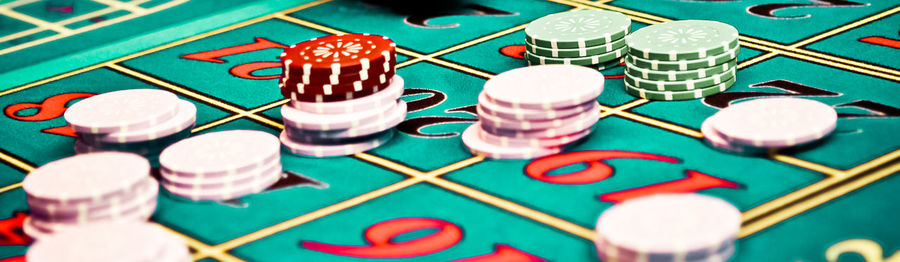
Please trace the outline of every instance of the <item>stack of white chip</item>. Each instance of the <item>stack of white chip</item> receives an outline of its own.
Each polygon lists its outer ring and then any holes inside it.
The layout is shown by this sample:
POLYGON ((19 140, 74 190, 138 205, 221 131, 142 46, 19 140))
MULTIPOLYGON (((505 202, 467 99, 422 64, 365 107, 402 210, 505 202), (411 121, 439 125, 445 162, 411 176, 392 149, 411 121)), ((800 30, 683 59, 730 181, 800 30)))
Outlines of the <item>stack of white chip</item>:
POLYGON ((658 194, 629 200, 618 204, 604 211, 599 218, 596 226, 597 236, 595 243, 601 260, 622 262, 639 261, 673 262, 678 261, 727 261, 735 252, 735 239, 741 224, 741 212, 731 204, 719 198, 697 194, 658 194))
POLYGON ((406 102, 399 100, 404 91, 404 80, 398 75, 393 75, 387 87, 370 95, 350 100, 330 102, 306 102, 293 100, 280 108, 284 124, 284 130, 280 136, 281 143, 292 153, 309 156, 322 157, 349 155, 373 149, 389 141, 394 135, 393 128, 405 120, 407 109, 406 102))
POLYGON ((209 133, 182 140, 166 148, 159 157, 162 184, 171 194, 194 200, 226 200, 235 199, 250 194, 259 193, 275 183, 282 177, 282 166, 280 160, 280 143, 277 137, 266 132, 249 130, 231 130, 209 133))
POLYGON ((814 100, 798 98, 761 98, 731 105, 706 119, 702 124, 701 129, 705 139, 713 147, 726 151, 747 154, 760 154, 765 152, 769 149, 779 149, 798 146, 814 142, 827 136, 837 127, 837 113, 831 106, 814 100))
POLYGON ((475 154, 498 159, 529 159, 553 154, 561 152, 565 146, 590 134, 593 126, 599 119, 599 105, 596 100, 603 90, 604 76, 596 70, 573 65, 539 65, 511 70, 497 75, 485 83, 483 92, 479 96, 477 111, 480 120, 465 130, 462 135, 463 143, 475 154))
POLYGON ((74 147, 76 154, 106 151, 119 151, 139 154, 154 162, 163 148, 191 135, 190 130, 195 125, 197 109, 193 103, 180 99, 174 94, 163 90, 151 89, 129 89, 100 94, 78 102, 67 109, 64 116, 70 127, 79 134, 74 147))
POLYGON ((37 240, 57 233, 89 224, 128 221, 145 221, 151 217, 155 210, 157 202, 158 184, 150 175, 150 165, 146 159, 136 154, 117 152, 103 152, 77 155, 48 163, 31 172, 23 181, 23 186, 30 209, 31 215, 23 225, 25 233, 37 240))
POLYGON ((184 240, 160 227, 146 222, 132 222, 128 223, 108 223, 89 225, 69 230, 47 238, 41 239, 31 246, 26 254, 26 260, 30 262, 54 262, 58 261, 77 262, 136 262, 143 261, 166 262, 188 262, 192 260, 189 250, 184 240))

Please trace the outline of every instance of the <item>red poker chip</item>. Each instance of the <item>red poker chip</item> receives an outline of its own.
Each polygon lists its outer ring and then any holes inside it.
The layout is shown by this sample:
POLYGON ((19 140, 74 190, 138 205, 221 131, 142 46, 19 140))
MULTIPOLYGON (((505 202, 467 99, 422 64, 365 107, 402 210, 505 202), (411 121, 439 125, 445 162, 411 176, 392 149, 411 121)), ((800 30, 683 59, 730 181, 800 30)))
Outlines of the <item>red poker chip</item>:
POLYGON ((389 71, 389 72, 372 76, 365 80, 350 81, 332 85, 333 84, 304 84, 303 82, 293 78, 281 79, 280 82, 284 84, 283 89, 288 89, 288 91, 304 94, 310 94, 315 95, 319 94, 324 95, 330 95, 361 91, 367 89, 376 88, 381 85, 389 82, 394 75, 394 71, 389 71))
POLYGON ((365 81, 358 81, 350 84, 332 85, 304 85, 297 82, 279 80, 279 85, 282 95, 286 98, 301 102, 333 102, 344 101, 359 98, 373 94, 388 87, 391 83, 390 79, 395 75, 391 72, 365 81), (324 92, 326 89, 330 89, 328 93, 324 92), (382 82, 381 79, 387 79, 382 82))
POLYGON ((356 72, 380 65, 386 62, 395 61, 395 43, 387 37, 367 34, 346 34, 344 35, 334 35, 316 38, 291 46, 280 56, 285 68, 299 69, 305 74, 342 74, 346 72, 356 72))
POLYGON ((391 62, 389 63, 385 63, 380 66, 375 66, 368 69, 355 72, 346 72, 339 74, 304 74, 298 71, 294 71, 284 70, 288 74, 283 74, 281 78, 287 78, 288 80, 305 84, 329 84, 333 85, 349 83, 354 81, 367 80, 378 76, 387 72, 394 72, 395 63, 391 62))

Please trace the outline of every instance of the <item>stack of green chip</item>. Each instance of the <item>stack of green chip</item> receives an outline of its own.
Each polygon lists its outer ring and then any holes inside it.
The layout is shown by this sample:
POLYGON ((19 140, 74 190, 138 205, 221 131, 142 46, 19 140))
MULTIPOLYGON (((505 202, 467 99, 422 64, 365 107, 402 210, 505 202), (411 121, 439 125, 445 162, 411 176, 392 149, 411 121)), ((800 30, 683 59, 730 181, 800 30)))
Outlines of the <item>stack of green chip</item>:
POLYGON ((736 64, 739 48, 738 31, 732 26, 721 22, 701 20, 683 20, 663 23, 644 27, 625 37, 628 53, 625 58, 626 67, 624 80, 626 92, 639 97, 652 100, 684 100, 701 98, 724 91, 733 85, 736 79, 736 64))
POLYGON ((526 27, 526 48, 525 57, 530 65, 557 64, 567 64, 587 66, 602 70, 606 68, 618 65, 627 52, 626 42, 624 38, 630 31, 631 20, 623 14, 617 12, 601 10, 576 10, 548 15, 533 21, 526 27))

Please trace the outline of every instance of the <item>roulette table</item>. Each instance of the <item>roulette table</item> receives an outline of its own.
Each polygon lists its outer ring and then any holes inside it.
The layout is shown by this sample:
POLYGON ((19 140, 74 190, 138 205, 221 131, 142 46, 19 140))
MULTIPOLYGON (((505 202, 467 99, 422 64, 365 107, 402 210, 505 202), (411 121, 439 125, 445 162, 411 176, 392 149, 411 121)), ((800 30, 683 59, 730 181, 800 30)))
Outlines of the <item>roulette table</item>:
POLYGON ((521 0, 441 1, 425 4, 416 1, 286 0, 259 1, 113 0, 0 0, 0 137, 0 262, 23 261, 29 242, 21 227, 29 212, 21 182, 29 172, 48 162, 73 155, 74 134, 61 115, 72 103, 94 95, 123 89, 146 88, 168 90, 197 106, 195 134, 237 129, 259 130, 277 135, 283 128, 279 107, 287 102, 277 89, 281 66, 278 56, 289 45, 330 34, 369 33, 391 37, 397 44, 397 74, 404 77, 408 114, 392 140, 376 149, 344 157, 315 158, 296 156, 282 149, 281 163, 287 176, 265 192, 226 202, 190 201, 161 192, 152 221, 185 239, 196 261, 596 261, 594 225, 600 212, 618 203, 654 193, 698 193, 726 199, 742 212, 734 261, 900 261, 900 211, 896 191, 900 183, 900 4, 884 0, 649 1, 629 0, 521 0), (593 134, 556 155, 532 160, 494 160, 472 155, 460 142, 461 131, 476 121, 477 96, 486 80, 501 72, 525 66, 524 27, 544 15, 576 9, 605 9, 629 15, 633 30, 668 21, 690 19, 716 20, 736 27, 740 33, 737 80, 728 91, 692 101, 648 101, 625 93, 622 66, 603 69, 606 87, 598 99, 601 111, 593 134), (730 104, 760 97, 803 97, 831 105, 840 117, 834 134, 811 145, 752 156, 723 152, 705 144, 699 128, 704 119, 730 104))

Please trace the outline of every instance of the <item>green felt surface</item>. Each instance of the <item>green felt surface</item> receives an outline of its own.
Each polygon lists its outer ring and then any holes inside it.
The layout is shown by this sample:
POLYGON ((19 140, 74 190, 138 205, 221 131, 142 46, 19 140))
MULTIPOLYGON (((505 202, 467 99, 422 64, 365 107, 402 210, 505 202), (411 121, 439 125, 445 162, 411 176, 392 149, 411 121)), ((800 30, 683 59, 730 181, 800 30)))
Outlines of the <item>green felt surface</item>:
MULTIPOLYGON (((249 1, 189 1, 155 13, 0 56, 0 161, 0 262, 19 261, 28 248, 20 226, 29 209, 20 183, 30 169, 73 154, 73 140, 61 116, 66 106, 93 94, 132 88, 157 88, 171 91, 199 107, 195 133, 248 128, 278 134, 281 128, 278 56, 287 45, 338 32, 386 34, 399 44, 397 73, 404 78, 409 113, 391 142, 361 155, 318 159, 282 153, 281 163, 293 178, 292 186, 270 190, 231 202, 189 201, 162 191, 153 221, 196 241, 197 261, 453 261, 468 258, 497 259, 484 261, 596 261, 592 229, 598 215, 610 206, 639 194, 688 191, 724 198, 744 212, 744 221, 734 261, 825 261, 826 252, 846 248, 838 261, 880 261, 900 250, 898 199, 900 132, 900 48, 860 41, 863 37, 876 36, 897 40, 895 1, 842 2, 829 6, 824 2, 797 1, 792 8, 777 8, 779 1, 657 1, 617 0, 607 4, 630 11, 633 31, 663 19, 712 19, 734 25, 744 37, 738 60, 737 82, 729 91, 704 99, 672 102, 642 101, 624 92, 623 65, 601 71, 608 78, 599 101, 605 112, 591 135, 551 159, 504 161, 475 158, 461 143, 459 134, 477 119, 473 109, 486 78, 524 65, 524 25, 538 17, 583 6, 587 1, 531 1, 521 0, 455 1, 456 7, 409 14, 410 6, 386 6, 367 1, 295 1, 291 0, 249 1), (754 97, 789 95, 815 99, 834 106, 841 115, 835 134, 813 145, 755 157, 730 154, 706 146, 698 131, 703 120, 725 106, 754 97), (529 163, 561 160, 574 161, 542 175, 525 172, 529 163), (840 30, 792 50, 786 46, 836 29, 840 30), (888 13, 844 29, 840 27, 883 12, 888 13), (304 6, 276 16, 265 16, 297 6, 304 6), (140 55, 103 63, 135 52, 140 55)), ((76 4, 71 14, 48 11, 44 0, 12 9, 52 23, 106 8, 99 1, 50 1, 76 4)), ((0 14, 0 38, 35 26, 0 14)), ((20 38, 0 41, 0 50, 57 34, 48 29, 20 38)), ((95 22, 84 20, 64 25, 68 29, 88 28, 95 22)), ((173 1, 141 1, 140 8, 153 8, 173 1)), ((122 10, 102 15, 106 20, 129 15, 122 10)), ((0 0, 0 5, 17 2, 0 0)))

